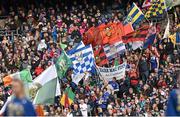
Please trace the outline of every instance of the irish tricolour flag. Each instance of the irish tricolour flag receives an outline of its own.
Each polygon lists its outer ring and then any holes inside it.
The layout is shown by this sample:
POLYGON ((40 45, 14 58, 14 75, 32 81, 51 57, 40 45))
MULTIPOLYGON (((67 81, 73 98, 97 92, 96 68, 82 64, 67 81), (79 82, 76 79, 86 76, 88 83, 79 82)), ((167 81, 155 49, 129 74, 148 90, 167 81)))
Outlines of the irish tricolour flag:
POLYGON ((23 81, 24 83, 28 83, 32 82, 32 77, 30 71, 27 69, 23 70, 22 71, 11 74, 3 78, 3 82, 5 87, 10 85, 13 79, 19 79, 23 81))

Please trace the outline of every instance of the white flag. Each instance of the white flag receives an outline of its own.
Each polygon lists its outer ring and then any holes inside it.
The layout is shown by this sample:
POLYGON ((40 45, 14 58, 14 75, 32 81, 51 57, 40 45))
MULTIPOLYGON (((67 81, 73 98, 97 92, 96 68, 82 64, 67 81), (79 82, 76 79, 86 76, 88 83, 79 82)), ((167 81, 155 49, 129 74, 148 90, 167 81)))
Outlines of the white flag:
POLYGON ((169 30, 170 26, 170 22, 168 18, 168 22, 164 33, 163 40, 164 38, 168 38, 168 37, 170 34, 169 30))

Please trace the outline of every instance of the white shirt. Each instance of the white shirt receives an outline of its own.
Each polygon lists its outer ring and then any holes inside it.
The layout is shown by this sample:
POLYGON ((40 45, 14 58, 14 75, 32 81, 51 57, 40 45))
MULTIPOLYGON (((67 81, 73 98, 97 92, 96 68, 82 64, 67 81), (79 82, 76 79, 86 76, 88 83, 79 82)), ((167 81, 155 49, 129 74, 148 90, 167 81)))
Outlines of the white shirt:
POLYGON ((88 117, 87 106, 87 104, 83 103, 85 104, 79 104, 81 112, 82 112, 83 117, 88 117))
POLYGON ((47 46, 46 43, 43 41, 41 41, 38 46, 38 49, 36 50, 41 51, 44 47, 46 50, 47 46))

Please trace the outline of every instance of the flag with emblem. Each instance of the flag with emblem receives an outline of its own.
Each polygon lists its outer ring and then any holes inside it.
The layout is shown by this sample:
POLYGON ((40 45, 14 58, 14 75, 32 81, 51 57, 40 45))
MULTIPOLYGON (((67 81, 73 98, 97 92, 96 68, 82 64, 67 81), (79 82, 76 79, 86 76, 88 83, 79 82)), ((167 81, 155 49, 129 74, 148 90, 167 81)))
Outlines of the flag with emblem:
POLYGON ((120 54, 123 54, 125 51, 125 45, 126 44, 122 43, 122 41, 118 42, 114 43, 116 44, 109 45, 111 44, 107 44, 104 46, 104 50, 108 59, 111 60, 116 57, 120 54))
POLYGON ((166 12, 166 8, 165 1, 163 0, 152 0, 151 5, 151 6, 148 10, 145 15, 146 18, 160 17, 166 12))
POLYGON ((125 20, 125 24, 127 22, 131 22, 134 29, 144 18, 144 14, 142 12, 135 3, 133 3, 127 16, 125 20))
POLYGON ((54 104, 55 100, 55 96, 57 96, 61 95, 60 89, 60 85, 57 76, 58 78, 57 73, 56 67, 55 65, 51 65, 36 78, 33 81, 33 86, 31 86, 35 88, 31 88, 31 93, 32 91, 31 95, 33 95, 37 90, 37 93, 35 93, 35 98, 34 96, 33 104, 54 104))
POLYGON ((123 39, 123 43, 135 42, 140 41, 145 41, 145 39, 148 33, 149 25, 145 25, 139 28, 133 32, 127 35, 123 36, 122 41, 123 39))
POLYGON ((104 51, 103 47, 101 45, 97 45, 99 46, 94 47, 94 55, 96 63, 98 66, 102 66, 108 64, 109 62, 104 51))
POLYGON ((55 65, 56 65, 57 72, 58 74, 59 79, 60 78, 64 77, 65 74, 67 70, 72 64, 71 60, 70 59, 63 50, 60 56, 57 60, 55 65))
POLYGON ((69 55, 70 58, 73 64, 72 66, 73 70, 73 76, 86 72, 92 72, 90 71, 94 69, 94 64, 95 62, 93 53, 92 46, 90 45, 88 45, 80 49, 76 50, 76 52, 71 55, 69 55))

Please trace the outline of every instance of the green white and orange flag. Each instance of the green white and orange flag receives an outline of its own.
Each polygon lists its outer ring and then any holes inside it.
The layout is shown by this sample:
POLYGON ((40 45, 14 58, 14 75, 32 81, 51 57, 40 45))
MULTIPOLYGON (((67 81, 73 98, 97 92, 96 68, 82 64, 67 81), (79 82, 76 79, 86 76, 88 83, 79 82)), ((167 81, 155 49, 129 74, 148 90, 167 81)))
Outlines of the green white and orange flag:
POLYGON ((61 105, 62 105, 66 108, 68 108, 74 101, 75 94, 73 92, 70 88, 71 87, 67 87, 65 90, 65 91, 60 101, 61 105))
POLYGON ((32 77, 30 71, 27 69, 23 70, 22 71, 11 74, 3 78, 3 82, 5 87, 10 85, 13 79, 19 79, 23 81, 25 83, 31 83, 32 81, 32 77))

